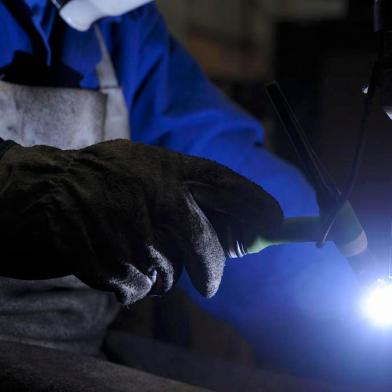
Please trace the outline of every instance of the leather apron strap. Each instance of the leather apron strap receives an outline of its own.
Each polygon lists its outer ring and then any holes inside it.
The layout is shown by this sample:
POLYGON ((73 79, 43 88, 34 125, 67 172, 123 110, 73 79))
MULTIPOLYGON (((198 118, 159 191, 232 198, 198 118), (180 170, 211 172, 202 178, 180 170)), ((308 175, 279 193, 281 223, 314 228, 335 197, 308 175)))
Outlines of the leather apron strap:
POLYGON ((97 65, 96 70, 100 85, 100 89, 107 97, 106 115, 105 119, 104 134, 104 140, 123 139, 131 139, 131 134, 129 122, 129 114, 124 95, 116 75, 115 69, 101 31, 97 23, 94 27, 100 48, 102 57, 101 62, 97 65))

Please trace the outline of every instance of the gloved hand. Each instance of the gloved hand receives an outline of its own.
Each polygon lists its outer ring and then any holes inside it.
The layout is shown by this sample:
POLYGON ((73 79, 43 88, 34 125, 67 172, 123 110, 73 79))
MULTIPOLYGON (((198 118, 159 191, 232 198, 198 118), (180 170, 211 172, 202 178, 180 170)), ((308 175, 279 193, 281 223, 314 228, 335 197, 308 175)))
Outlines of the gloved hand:
POLYGON ((184 265, 196 288, 207 297, 213 296, 219 287, 228 251, 227 229, 237 241, 278 228, 282 221, 281 210, 276 201, 258 186, 230 170, 211 161, 183 155, 155 147, 118 140, 99 144, 77 151, 64 151, 43 145, 27 148, 17 145, 8 150, 0 161, 0 226, 1 252, 0 275, 20 279, 45 279, 73 275, 92 287, 114 292, 122 303, 129 304, 149 294, 162 294, 172 287, 184 265))

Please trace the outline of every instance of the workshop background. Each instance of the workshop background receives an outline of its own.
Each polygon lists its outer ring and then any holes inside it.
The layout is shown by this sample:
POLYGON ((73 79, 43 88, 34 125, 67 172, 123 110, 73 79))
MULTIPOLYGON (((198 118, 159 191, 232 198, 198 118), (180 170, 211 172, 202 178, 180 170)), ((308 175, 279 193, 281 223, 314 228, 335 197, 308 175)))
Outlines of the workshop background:
MULTIPOLYGON (((259 119, 266 130, 268 148, 284 158, 301 167, 283 130, 276 120, 263 88, 265 82, 275 79, 279 81, 316 150, 340 187, 344 187, 351 168, 363 105, 362 87, 367 83, 376 54, 377 42, 373 32, 372 9, 373 1, 366 0, 159 0, 158 3, 173 33, 195 57, 209 77, 234 100, 259 119)), ((233 364, 254 368, 269 369, 269 364, 255 358, 253 350, 229 327, 203 313, 177 291, 164 298, 150 298, 133 307, 124 318, 118 321, 118 328, 132 329, 135 336, 135 366, 166 377, 171 377, 169 366, 161 366, 169 357, 144 360, 146 347, 158 353, 162 345, 168 350, 190 350, 197 356, 227 362, 229 368, 233 364)), ((392 123, 376 104, 372 113, 370 134, 360 175, 351 200, 369 236, 371 249, 381 258, 387 259, 392 243, 391 234, 392 212, 392 123)), ((184 381, 190 382, 192 377, 184 370, 184 381)), ((285 369, 275 369, 274 371, 285 373, 285 369)))

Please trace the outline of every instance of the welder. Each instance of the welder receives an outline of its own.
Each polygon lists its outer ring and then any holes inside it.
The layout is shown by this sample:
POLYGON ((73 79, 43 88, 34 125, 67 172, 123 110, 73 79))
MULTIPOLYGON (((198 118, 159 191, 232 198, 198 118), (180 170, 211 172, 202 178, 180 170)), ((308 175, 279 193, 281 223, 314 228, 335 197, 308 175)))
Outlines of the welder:
MULTIPOLYGON (((320 323, 341 318, 355 286, 355 279, 347 263, 331 244, 319 251, 311 243, 278 247, 224 266, 230 255, 226 232, 251 239, 261 233, 271 234, 281 225, 283 216, 313 215, 318 209, 313 192, 300 173, 268 152, 262 145, 265 136, 259 123, 230 102, 208 81, 192 58, 168 32, 155 4, 151 1, 45 0, 1 0, 0 5, 0 132, 0 236, 1 240, 0 291, 0 339, 50 347, 91 355, 98 355, 108 327, 119 311, 119 302, 128 305, 148 295, 162 295, 173 287, 185 266, 179 285, 193 300, 213 315, 228 322, 250 342, 260 356, 277 357, 277 353, 302 347, 305 340, 324 347, 320 323), (293 338, 290 327, 307 321, 310 327, 293 338)), ((303 354, 311 363, 314 349, 303 354)))

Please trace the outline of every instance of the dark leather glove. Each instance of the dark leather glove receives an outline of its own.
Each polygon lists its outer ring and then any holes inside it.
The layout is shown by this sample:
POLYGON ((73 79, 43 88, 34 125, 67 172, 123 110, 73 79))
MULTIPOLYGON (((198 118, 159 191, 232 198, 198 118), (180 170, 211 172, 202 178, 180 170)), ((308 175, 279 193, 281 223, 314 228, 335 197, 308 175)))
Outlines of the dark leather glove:
POLYGON ((258 186, 224 167, 211 161, 187 156, 155 147, 119 140, 98 144, 79 151, 65 151, 45 146, 27 148, 16 145, 6 152, 0 163, 0 226, 1 254, 0 275, 22 279, 43 279, 74 275, 91 287, 114 292, 122 303, 129 304, 149 294, 162 294, 171 288, 185 266, 196 288, 207 297, 213 296, 219 287, 228 251, 227 232, 237 241, 261 233, 267 233, 280 226, 282 219, 281 210, 276 201, 258 186))

